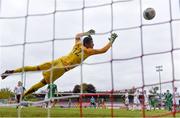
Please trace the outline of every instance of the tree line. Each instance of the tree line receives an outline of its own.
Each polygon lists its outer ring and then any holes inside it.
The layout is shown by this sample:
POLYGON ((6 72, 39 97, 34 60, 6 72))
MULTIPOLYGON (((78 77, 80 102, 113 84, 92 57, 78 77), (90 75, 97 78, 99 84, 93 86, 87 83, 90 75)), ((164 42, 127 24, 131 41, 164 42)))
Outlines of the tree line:
MULTIPOLYGON (((83 87, 83 93, 96 93, 96 87, 95 89, 94 85, 85 83, 81 84, 83 85, 75 85, 73 89, 73 93, 80 93, 81 89, 81 86, 83 87)), ((0 99, 7 99, 15 96, 14 92, 11 91, 10 88, 4 88, 0 89, 0 99)))

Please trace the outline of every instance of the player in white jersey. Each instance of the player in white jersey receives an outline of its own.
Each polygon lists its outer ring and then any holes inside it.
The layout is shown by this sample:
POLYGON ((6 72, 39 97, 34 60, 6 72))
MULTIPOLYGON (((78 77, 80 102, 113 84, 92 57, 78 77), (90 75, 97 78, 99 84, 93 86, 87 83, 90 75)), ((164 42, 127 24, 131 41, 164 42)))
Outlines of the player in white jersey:
POLYGON ((180 95, 178 91, 177 92, 177 87, 175 87, 174 90, 174 94, 173 103, 176 107, 177 109, 180 105, 180 95))
POLYGON ((139 106, 140 104, 139 97, 140 93, 138 89, 137 89, 134 94, 134 98, 133 103, 134 101, 133 110, 139 110, 139 106))
POLYGON ((145 108, 146 110, 150 110, 149 101, 149 97, 145 89, 144 92, 144 102, 145 108))
POLYGON ((127 110, 129 110, 129 95, 127 90, 125 90, 125 100, 124 104, 125 104, 127 110))
MULTIPOLYGON (((18 81, 18 85, 14 88, 15 98, 16 96, 16 102, 19 104, 21 102, 22 96, 24 93, 25 88, 22 86, 22 82, 20 81, 18 81)), ((17 107, 18 109, 18 106, 17 107)))

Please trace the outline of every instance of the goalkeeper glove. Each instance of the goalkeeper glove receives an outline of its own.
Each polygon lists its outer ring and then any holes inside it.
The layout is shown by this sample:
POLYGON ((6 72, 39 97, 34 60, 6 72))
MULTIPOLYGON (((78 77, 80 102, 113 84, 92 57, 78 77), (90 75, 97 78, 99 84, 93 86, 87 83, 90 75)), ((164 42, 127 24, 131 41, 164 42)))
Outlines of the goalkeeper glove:
POLYGON ((84 33, 85 36, 92 35, 93 35, 95 34, 95 30, 92 29, 90 30, 89 31, 84 33))
POLYGON ((118 36, 116 33, 112 33, 110 39, 109 37, 109 41, 113 44, 113 43, 118 36))

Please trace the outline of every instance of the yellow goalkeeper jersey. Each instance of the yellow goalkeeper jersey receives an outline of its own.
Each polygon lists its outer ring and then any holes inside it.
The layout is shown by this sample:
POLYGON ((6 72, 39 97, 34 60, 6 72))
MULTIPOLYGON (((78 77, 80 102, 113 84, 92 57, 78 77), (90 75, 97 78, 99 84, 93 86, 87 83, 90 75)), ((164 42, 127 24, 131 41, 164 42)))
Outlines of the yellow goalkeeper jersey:
POLYGON ((86 58, 90 56, 90 54, 86 54, 82 49, 82 47, 83 47, 81 42, 77 42, 79 43, 76 43, 73 47, 72 51, 67 55, 60 58, 60 59, 64 66, 67 70, 71 69, 77 66, 83 62, 86 58))

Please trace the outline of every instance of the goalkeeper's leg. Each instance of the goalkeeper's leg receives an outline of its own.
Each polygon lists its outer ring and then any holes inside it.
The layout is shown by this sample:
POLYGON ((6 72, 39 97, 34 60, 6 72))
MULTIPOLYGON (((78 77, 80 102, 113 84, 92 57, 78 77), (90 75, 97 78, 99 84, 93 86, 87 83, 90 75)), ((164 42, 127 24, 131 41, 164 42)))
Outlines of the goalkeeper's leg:
POLYGON ((36 91, 40 88, 46 85, 47 84, 45 80, 46 79, 42 79, 41 81, 34 85, 29 89, 25 92, 23 96, 25 96, 32 93, 36 91))
POLYGON ((51 68, 43 72, 43 78, 45 79, 43 79, 38 83, 32 86, 29 90, 25 92, 24 96, 34 92, 38 90, 40 88, 46 85, 47 84, 48 84, 55 81, 57 79, 62 76, 65 72, 65 70, 62 63, 60 62, 53 68, 51 68))
POLYGON ((16 73, 22 72, 25 71, 23 72, 31 71, 35 71, 46 70, 50 68, 51 68, 52 64, 51 62, 47 62, 40 65, 34 66, 27 66, 20 68, 18 68, 14 70, 6 70, 1 76, 2 79, 4 79, 11 74, 16 73))
POLYGON ((25 71, 25 72, 29 71, 33 71, 46 70, 51 68, 52 67, 52 63, 51 62, 47 62, 36 66, 26 66, 22 68, 15 69, 14 72, 15 73, 17 73, 25 71))

